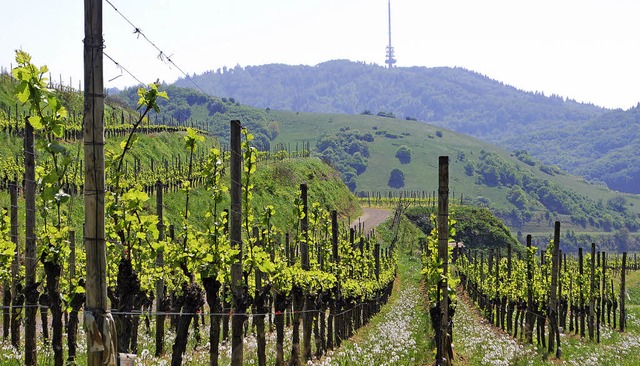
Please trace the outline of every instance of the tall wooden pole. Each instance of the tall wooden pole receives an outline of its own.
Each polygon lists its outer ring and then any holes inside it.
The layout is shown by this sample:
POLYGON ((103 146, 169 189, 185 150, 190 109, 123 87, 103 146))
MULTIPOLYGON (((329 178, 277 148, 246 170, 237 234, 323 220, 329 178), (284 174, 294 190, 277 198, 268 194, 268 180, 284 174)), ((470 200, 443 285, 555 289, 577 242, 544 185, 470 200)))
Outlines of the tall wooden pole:
MULTIPOLYGON (((533 342, 533 324, 534 320, 533 315, 533 286, 532 281, 527 281, 527 308, 526 315, 525 338, 527 343, 532 344, 533 342)), ((533 278, 533 267, 534 253, 532 253, 532 237, 529 233, 526 238, 526 242, 527 252, 526 256, 527 260, 527 278, 533 278)))
POLYGON ((589 336, 590 340, 593 340, 595 335, 595 323, 594 325, 596 315, 595 308, 596 304, 595 299, 597 290, 595 280, 595 272, 596 256, 595 243, 591 243, 591 263, 590 280, 589 303, 589 313, 588 317, 589 327, 589 336))
POLYGON ((239 250, 231 269, 231 287, 233 295, 234 303, 232 322, 232 355, 231 364, 234 366, 241 366, 243 363, 243 326, 245 318, 246 304, 246 300, 243 291, 242 254, 242 242, 241 238, 242 222, 242 162, 241 139, 241 125, 239 120, 233 120, 230 124, 231 131, 230 142, 231 153, 230 164, 230 198, 231 202, 230 227, 230 241, 232 249, 239 250))
MULTIPOLYGON (((164 352, 164 330, 165 316, 160 314, 164 311, 163 305, 164 293, 164 280, 161 278, 156 281, 156 311, 158 314, 156 317, 155 352, 156 357, 161 356, 164 352)), ((155 184, 156 196, 156 211, 158 218, 157 228, 159 233, 158 238, 159 242, 165 240, 165 229, 163 215, 163 183, 159 180, 155 184)), ((157 251, 155 261, 156 267, 162 268, 164 265, 164 256, 162 251, 157 251)))
POLYGON ((14 177, 13 181, 9 183, 11 211, 10 209, 11 235, 11 240, 15 245, 15 253, 11 267, 12 275, 12 286, 11 290, 12 306, 11 329, 11 343, 15 348, 19 347, 20 339, 20 313, 19 309, 22 305, 22 296, 18 296, 22 289, 19 278, 20 262, 20 255, 18 235, 19 228, 18 217, 18 194, 17 177, 14 177))
MULTIPOLYGON (((305 183, 300 184, 300 189, 302 202, 303 216, 300 221, 300 225, 303 237, 300 243, 301 265, 302 269, 306 271, 310 270, 309 255, 308 215, 308 188, 305 183)), ((313 313, 310 311, 312 307, 311 300, 309 294, 305 292, 304 296, 303 315, 303 358, 306 360, 310 360, 312 351, 311 346, 312 324, 313 320, 313 313)))
POLYGON ((338 228, 337 211, 332 209, 331 214, 332 237, 332 261, 335 263, 339 263, 338 244, 339 226, 338 228))
MULTIPOLYGON (((584 289, 584 285, 581 280, 578 284, 579 288, 578 290, 580 294, 579 299, 579 327, 578 325, 580 337, 585 337, 585 314, 584 310, 585 308, 584 289)), ((582 279, 584 271, 584 263, 583 252, 582 248, 579 248, 579 278, 582 279)), ((593 327, 593 323, 591 322, 592 318, 589 318, 588 328, 590 339, 593 340, 593 334, 594 336, 593 327)))
POLYGON ((448 326, 449 320, 448 312, 449 306, 447 273, 448 275, 448 241, 449 237, 448 216, 449 173, 449 160, 448 156, 439 156, 439 178, 438 201, 438 255, 443 267, 443 278, 439 284, 440 301, 441 323, 441 339, 438 350, 439 360, 435 361, 440 365, 445 366, 450 365, 448 357, 449 341, 448 326))
MULTIPOLYGON (((105 213, 104 201, 105 191, 104 156, 104 104, 103 83, 103 48, 104 44, 102 36, 102 0, 84 0, 85 20, 84 59, 85 101, 83 125, 85 173, 84 193, 85 211, 85 231, 84 240, 86 251, 86 312, 93 315, 97 322, 96 330, 102 332, 104 319, 109 311, 107 297, 106 272, 105 213)), ((101 365, 104 351, 92 351, 91 337, 87 337, 88 366, 95 366, 101 365)), ((108 339, 101 334, 104 342, 112 342, 108 339)))
POLYGON ((558 323, 558 306, 557 302, 558 286, 559 260, 560 230, 560 222, 556 220, 554 231, 554 243, 552 255, 552 263, 551 284, 548 309, 549 325, 548 352, 552 353, 555 347, 555 355, 557 358, 561 358, 561 350, 558 323))
POLYGON ((620 311, 619 328, 621 332, 624 332, 626 324, 626 309, 625 305, 626 289, 626 279, 627 257, 627 252, 623 252, 622 261, 621 275, 620 292, 619 297, 620 295, 620 311))
POLYGON ((25 170, 24 176, 25 184, 25 291, 26 308, 25 311, 26 318, 25 329, 25 366, 37 365, 36 332, 36 317, 38 301, 38 295, 37 284, 35 283, 36 277, 37 254, 36 249, 35 227, 36 223, 36 208, 35 199, 36 191, 34 130, 30 123, 25 118, 25 144, 24 148, 25 170))
POLYGON ((301 265, 303 270, 310 270, 309 257, 308 234, 308 188, 305 183, 300 184, 300 189, 304 215, 300 221, 302 236, 303 234, 302 242, 300 243, 301 265))

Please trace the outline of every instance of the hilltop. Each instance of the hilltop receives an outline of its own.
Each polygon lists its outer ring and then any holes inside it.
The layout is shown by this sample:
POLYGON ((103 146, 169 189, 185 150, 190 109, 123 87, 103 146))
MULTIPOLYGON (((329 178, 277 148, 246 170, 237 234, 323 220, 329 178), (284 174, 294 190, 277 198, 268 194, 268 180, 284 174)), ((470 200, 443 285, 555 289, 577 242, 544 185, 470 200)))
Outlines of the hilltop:
MULTIPOLYGON (((313 66, 275 64, 217 69, 193 76, 193 80, 209 94, 221 97, 232 97, 241 102, 259 108, 308 112, 350 114, 370 113, 396 117, 402 119, 414 119, 476 137, 510 150, 526 150, 534 157, 548 164, 556 165, 573 174, 585 176, 588 180, 603 183, 616 190, 640 194, 640 185, 634 183, 640 178, 640 156, 637 152, 638 113, 633 111, 612 111, 589 104, 580 103, 555 95, 546 96, 542 93, 523 91, 469 70, 445 67, 400 67, 389 70, 381 66, 336 59, 313 66), (613 140, 603 141, 603 136, 614 136, 613 140)), ((192 87, 192 81, 183 79, 176 82, 177 86, 192 87)))

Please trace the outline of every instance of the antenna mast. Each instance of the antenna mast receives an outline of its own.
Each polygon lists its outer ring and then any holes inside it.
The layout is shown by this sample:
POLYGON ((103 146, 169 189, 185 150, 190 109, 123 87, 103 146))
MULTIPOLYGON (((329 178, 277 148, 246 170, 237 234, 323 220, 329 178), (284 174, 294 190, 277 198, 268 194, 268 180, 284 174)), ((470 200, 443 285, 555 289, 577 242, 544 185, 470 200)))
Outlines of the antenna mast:
POLYGON ((387 63, 389 70, 393 67, 396 62, 396 60, 394 56, 394 48, 392 47, 391 38, 391 15, 390 0, 388 0, 388 34, 389 36, 388 45, 386 49, 386 55, 387 59, 385 61, 386 65, 387 63))

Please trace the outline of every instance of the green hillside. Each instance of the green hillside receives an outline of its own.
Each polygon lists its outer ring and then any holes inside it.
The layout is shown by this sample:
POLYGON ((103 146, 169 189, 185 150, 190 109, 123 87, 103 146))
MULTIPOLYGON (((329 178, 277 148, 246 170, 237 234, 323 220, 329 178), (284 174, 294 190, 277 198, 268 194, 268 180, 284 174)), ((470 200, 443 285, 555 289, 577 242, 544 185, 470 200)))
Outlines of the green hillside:
MULTIPOLYGON (((218 69, 194 76, 194 80, 209 94, 221 97, 233 97, 243 103, 257 107, 305 112, 359 114, 364 112, 396 116, 401 119, 415 119, 479 138, 510 150, 526 150, 536 158, 594 182, 603 182, 613 189, 625 192, 640 193, 640 155, 638 151, 638 125, 640 120, 637 109, 612 111, 592 105, 579 103, 556 95, 546 96, 541 93, 523 91, 469 70, 445 67, 400 67, 389 70, 381 66, 343 60, 333 60, 313 66, 276 64, 218 69)), ((175 85, 191 88, 194 84, 189 80, 177 80, 175 85)))
MULTIPOLYGON (((579 103, 556 96, 545 96, 540 93, 522 91, 480 74, 460 68, 397 67, 390 70, 381 66, 345 60, 333 60, 313 66, 272 64, 213 70, 191 77, 202 89, 211 95, 222 97, 233 97, 242 103, 261 108, 310 112, 357 114, 367 111, 392 113, 400 119, 412 118, 483 138, 499 136, 516 136, 524 132, 545 128, 550 124, 575 125, 603 114, 607 110, 591 105, 579 103)), ((193 88, 191 80, 180 79, 174 85, 193 88)))
MULTIPOLYGON (((219 138, 223 141, 229 136, 229 120, 239 118, 255 137, 251 144, 261 150, 269 149, 270 139, 267 135, 268 117, 265 111, 241 105, 233 100, 216 99, 181 88, 168 87, 170 100, 161 102, 161 114, 153 114, 141 126, 136 144, 128 154, 123 168, 127 175, 138 184, 152 186, 157 179, 166 184, 176 184, 186 176, 188 155, 184 147, 185 131, 165 132, 161 129, 145 134, 145 127, 155 124, 176 125, 183 129, 188 126, 210 128, 210 135, 198 147, 194 162, 198 168, 207 157, 210 147, 220 147, 219 138)), ((318 202, 327 208, 337 210, 342 218, 353 218, 362 213, 356 198, 341 181, 340 173, 315 157, 281 160, 259 160, 254 180, 253 202, 259 213, 269 204, 276 210, 275 223, 284 227, 297 219, 291 205, 295 200, 301 183, 307 183, 310 202, 318 202)), ((12 126, 24 126, 22 118, 25 112, 14 96, 15 81, 4 73, 0 78, 0 179, 4 184, 15 176, 22 179, 23 144, 21 136, 14 131, 12 126)), ((132 88, 118 97, 108 97, 105 106, 105 125, 116 125, 124 122, 125 128, 131 128, 127 123, 138 117, 135 110, 136 90, 132 88)), ((57 94, 69 111, 68 128, 77 128, 82 118, 82 95, 72 90, 58 90, 57 94)), ((72 184, 82 185, 83 140, 70 138, 62 144, 73 154, 74 160, 68 180, 72 184)), ((170 223, 180 224, 181 220, 184 195, 168 193, 165 204, 169 209, 165 214, 170 223)), ((196 187, 191 202, 193 213, 201 215, 209 205, 208 192, 196 187)), ((121 142, 127 138, 123 135, 114 137, 108 134, 105 149, 106 155, 121 150, 121 142)), ((73 224, 79 231, 83 220, 81 195, 73 205, 73 224)), ((9 199, 6 190, 0 190, 0 207, 9 207, 9 199)), ((228 206, 228 197, 221 204, 228 206)))
MULTIPOLYGON (((564 222, 569 245, 578 245, 582 241, 598 241, 611 248, 618 248, 621 237, 625 243, 621 247, 639 245, 634 237, 624 234, 637 232, 640 228, 637 217, 640 204, 635 196, 611 191, 604 185, 592 184, 581 178, 564 173, 556 167, 542 164, 525 151, 510 152, 470 137, 432 125, 414 121, 363 114, 351 115, 290 112, 253 108, 241 105, 235 100, 207 97, 199 92, 173 87, 165 87, 171 98, 163 105, 164 113, 157 119, 168 120, 167 114, 180 108, 187 109, 196 126, 201 126, 226 143, 229 120, 237 118, 261 135, 258 146, 275 152, 283 147, 291 152, 305 148, 337 168, 342 174, 342 179, 352 191, 362 194, 392 191, 420 191, 428 195, 437 189, 437 158, 441 155, 449 155, 451 160, 451 193, 454 200, 462 199, 464 203, 489 207, 512 228, 514 233, 537 233, 541 237, 547 237, 555 219, 564 222), (211 103, 223 103, 226 109, 207 113, 202 112, 203 107, 211 103)), ((128 91, 129 96, 121 99, 133 104, 132 92, 128 91)))
MULTIPOLYGON (((228 143, 229 135, 229 120, 239 119, 245 127, 249 128, 254 137, 254 145, 261 150, 269 150, 271 140, 277 132, 277 128, 269 123, 269 118, 266 111, 241 104, 233 98, 221 98, 208 96, 200 92, 185 88, 164 85, 160 88, 168 93, 169 100, 159 100, 160 114, 152 113, 150 119, 156 123, 196 127, 205 130, 222 141, 228 143)), ((134 107, 138 101, 137 88, 130 88, 110 97, 110 101, 134 107)))
POLYGON ((501 141, 504 145, 512 148, 525 149, 535 156, 550 164, 555 164, 578 175, 583 176, 592 181, 604 182, 612 189, 625 192, 640 193, 640 127, 640 108, 636 107, 625 111, 617 110, 606 113, 594 119, 571 128, 562 125, 556 126, 551 126, 545 130, 527 133, 517 138, 511 138, 501 141))
MULTIPOLYGON (((312 147, 324 149, 323 136, 328 136, 339 142, 339 136, 351 136, 348 144, 334 144, 332 155, 323 155, 328 161, 337 156, 346 156, 347 162, 332 160, 332 164, 347 170, 342 179, 354 178, 356 192, 421 191, 432 192, 437 190, 437 167, 439 155, 450 156, 450 191, 452 200, 489 207, 516 232, 537 234, 547 237, 555 220, 562 221, 565 229, 572 231, 577 242, 581 233, 588 233, 592 237, 598 233, 614 234, 621 230, 635 232, 639 229, 637 215, 640 210, 640 199, 634 195, 613 192, 605 187, 588 183, 585 179, 567 174, 555 167, 542 164, 524 152, 513 153, 464 135, 420 122, 365 115, 333 115, 276 111, 271 111, 270 115, 280 125, 280 133, 273 143, 291 144, 306 142, 312 147), (390 186, 391 172, 394 168, 401 170, 404 176, 404 184, 397 189, 390 186), (358 175, 357 168, 363 162, 347 160, 356 155, 365 156, 366 168, 358 175), (410 151, 410 161, 401 161, 396 155, 403 146, 410 151), (341 154, 335 150, 347 150, 341 154)), ((615 245, 612 238, 608 245, 615 245)))
MULTIPOLYGON (((391 118, 393 113, 382 113, 385 117, 363 114, 353 115, 288 112, 248 107, 231 98, 217 98, 174 86, 163 86, 171 99, 161 104, 161 115, 151 115, 149 123, 198 127, 218 138, 224 147, 228 134, 230 120, 239 119, 256 136, 255 145, 262 150, 276 151, 283 147, 290 150, 308 148, 312 154, 330 163, 341 172, 342 179, 351 190, 360 194, 412 191, 431 196, 437 188, 437 160, 439 155, 449 155, 451 163, 451 201, 488 207, 509 225, 515 233, 537 233, 541 237, 547 237, 554 220, 562 221, 566 230, 568 245, 577 245, 582 241, 598 241, 611 248, 640 246, 632 234, 640 229, 638 218, 640 203, 637 197, 610 191, 603 185, 593 185, 581 178, 566 174, 556 167, 541 164, 525 151, 510 152, 456 132, 416 121, 391 118)), ((152 158, 166 166, 184 159, 175 141, 161 154, 147 146, 132 154, 133 164, 149 165, 152 158)), ((130 119, 136 115, 132 108, 136 99, 132 89, 110 98, 106 114, 111 120, 130 119)), ((20 144, 9 141, 4 144, 8 150, 2 154, 3 160, 12 159, 20 144)), ((79 96, 69 93, 69 105, 78 105, 79 96)), ((9 98, 2 110, 6 115, 15 103, 9 98)), ((152 141, 165 138, 160 133, 152 141)))

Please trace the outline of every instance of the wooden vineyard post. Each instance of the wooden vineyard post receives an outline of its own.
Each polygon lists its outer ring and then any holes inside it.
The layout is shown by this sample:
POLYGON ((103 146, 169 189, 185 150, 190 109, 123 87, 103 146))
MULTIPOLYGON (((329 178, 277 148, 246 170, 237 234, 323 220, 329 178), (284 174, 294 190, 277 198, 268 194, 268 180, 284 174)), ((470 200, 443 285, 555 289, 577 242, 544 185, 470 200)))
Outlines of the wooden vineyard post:
POLYGON ((592 342, 594 338, 595 328, 594 324, 595 316, 595 259, 596 255, 595 250, 595 243, 591 243, 591 249, 590 278, 589 301, 588 328, 589 328, 589 337, 592 342))
POLYGON ((18 216, 18 195, 17 176, 13 181, 9 183, 10 197, 10 210, 11 240, 16 246, 15 253, 11 269, 12 273, 12 286, 11 290, 12 304, 11 327, 11 345, 18 349, 20 342, 20 309, 22 306, 24 297, 22 293, 22 286, 19 279, 20 261, 20 254, 18 242, 18 233, 19 229, 18 216))
POLYGON ((69 273, 70 281, 71 279, 72 281, 76 274, 76 250, 75 243, 76 239, 75 234, 75 230, 70 230, 69 233, 70 250, 69 263, 69 273))
MULTIPOLYGON (((579 333, 581 337, 585 338, 585 315, 584 308, 585 310, 584 291, 584 286, 581 279, 578 283, 578 290, 580 294, 580 300, 579 308, 580 306, 579 317, 580 317, 579 324, 579 333)), ((583 252, 582 248, 579 248, 579 278, 582 279, 583 277, 584 263, 583 252)), ((588 325, 589 333, 589 337, 593 340, 593 324, 590 316, 588 325)))
POLYGON ((25 312, 26 317, 25 332, 25 365, 29 366, 33 365, 37 365, 36 332, 36 317, 38 301, 38 293, 36 281, 36 272, 37 258, 35 233, 36 217, 36 205, 35 201, 36 193, 34 130, 28 119, 25 119, 24 155, 25 169, 24 177, 25 185, 25 269, 25 303, 26 307, 25 312))
POLYGON ((285 233, 285 248, 288 266, 292 266, 294 262, 294 249, 290 244, 290 233, 286 232, 288 233, 285 233))
MULTIPOLYGON (((163 310, 164 290, 164 283, 162 277, 156 281, 155 287, 156 293, 156 322, 155 345, 155 356, 159 358, 164 352, 165 315, 162 315, 163 310)), ((155 183, 156 199, 156 213, 158 217, 157 230, 158 228, 158 241, 164 241, 165 238, 163 212, 163 183, 159 180, 155 183)), ((159 251, 156 253, 155 266, 161 268, 164 266, 164 258, 163 251, 159 251)))
POLYGON ((548 353, 552 353, 555 347, 556 351, 555 356, 560 359, 561 355, 561 351, 558 321, 558 306, 557 302, 558 286, 559 258, 560 230, 560 221, 555 221, 552 261, 551 286, 550 291, 548 312, 549 322, 548 353), (557 348, 555 344, 557 341, 557 348))
MULTIPOLYGON (((261 366, 266 366, 266 348, 265 325, 265 313, 268 311, 264 305, 266 296, 267 295, 264 291, 262 280, 264 275, 259 268, 255 268, 255 298, 253 304, 254 313, 252 322, 255 324, 257 345, 258 365, 261 366)), ((263 247, 264 243, 260 237, 260 233, 258 227, 253 227, 253 235, 256 239, 256 247, 263 247)))
MULTIPOLYGON (((338 273, 336 273, 337 283, 336 292, 330 301, 333 307, 331 311, 331 317, 333 321, 333 327, 334 335, 330 337, 327 343, 329 349, 333 348, 333 344, 329 345, 333 338, 337 347, 340 347, 343 336, 341 330, 342 323, 341 320, 342 316, 337 314, 341 311, 341 297, 340 278, 338 273)), ((337 211, 333 210, 331 213, 332 237, 332 260, 336 265, 340 263, 340 259, 338 247, 339 235, 339 228, 337 216, 337 211)))
POLYGON ((601 319, 601 323, 605 323, 606 319, 605 317, 606 311, 606 302, 607 297, 606 284, 606 254, 603 250, 601 253, 601 267, 602 271, 601 294, 601 298, 600 303, 601 307, 600 314, 601 319))
POLYGON ((500 327, 504 330, 504 325, 502 322, 502 314, 500 306, 500 290, 499 292, 500 278, 499 265, 501 258, 500 250, 496 248, 495 261, 495 287, 496 291, 495 300, 495 323, 496 327, 500 327))
MULTIPOLYGON (((595 324, 596 334, 596 342, 599 343, 600 339, 600 316, 598 310, 600 304, 595 302, 595 298, 599 291, 599 282, 596 284, 595 277, 596 260, 594 255, 592 259, 592 267, 591 280, 592 290, 591 294, 592 298, 592 305, 594 305, 595 324)), ((601 253, 599 251, 597 254, 597 266, 600 266, 601 253)), ((595 243, 592 243, 592 255, 595 254, 595 243)), ((600 303, 604 299, 599 299, 600 303)))
MULTIPOLYGON (((562 274, 563 252, 559 248, 558 255, 558 285, 557 283, 558 289, 557 307, 558 311, 558 325, 559 329, 566 329, 566 319, 564 315, 564 311, 562 287, 563 286, 561 272, 562 274)), ((566 253, 565 255, 564 266, 566 272, 566 253)))
MULTIPOLYGON (((327 349, 330 350, 334 348, 334 342, 337 338, 334 333, 338 328, 337 324, 334 328, 336 320, 336 298, 338 295, 338 290, 336 287, 336 292, 330 297, 329 304, 329 314, 327 322, 327 349)), ((338 252, 338 230, 337 211, 332 209, 331 214, 331 239, 332 247, 331 262, 338 263, 339 259, 338 252)))
POLYGON ((375 274, 376 280, 380 281, 379 280, 380 272, 380 244, 376 242, 374 246, 374 250, 375 270, 375 274))
POLYGON ((438 301, 440 302, 440 314, 441 320, 439 333, 440 337, 438 344, 436 359, 436 363, 443 366, 448 366, 450 363, 450 355, 449 351, 451 342, 449 332, 449 313, 448 284, 448 241, 449 237, 448 216, 449 175, 449 160, 448 156, 439 156, 439 178, 438 201, 438 257, 442 264, 443 278, 439 283, 438 287, 438 292, 441 297, 438 301))
MULTIPOLYGON (((300 244, 301 264, 302 270, 306 271, 310 270, 309 257, 309 246, 308 223, 308 186, 304 183, 300 185, 300 190, 302 202, 303 216, 300 221, 301 232, 303 237, 300 244)), ((304 295, 303 316, 303 334, 302 355, 304 360, 310 360, 312 355, 311 342, 313 319, 314 316, 312 311, 313 305, 309 294, 305 293, 304 295)))
POLYGON ((301 264, 303 270, 310 270, 309 259, 308 234, 308 189, 306 184, 302 183, 300 186, 300 190, 303 208, 303 216, 301 220, 300 219, 301 231, 303 236, 302 241, 300 244, 301 264))
MULTIPOLYGON (((11 287, 11 283, 9 279, 7 279, 2 283, 3 291, 3 301, 2 305, 3 309, 2 311, 3 315, 2 326, 2 335, 4 341, 9 337, 10 323, 10 314, 12 294, 11 287)), ((8 217, 10 213, 7 211, 2 214, 8 217)), ((6 217, 0 217, 0 220, 4 220, 6 217)), ((12 265, 13 267, 13 260, 12 265)))
POLYGON ((241 139, 241 125, 239 120, 232 120, 230 123, 231 127, 230 146, 231 150, 230 165, 230 196, 231 202, 230 225, 230 241, 232 249, 239 250, 231 267, 231 287, 234 301, 232 310, 233 314, 232 319, 232 348, 231 365, 236 366, 241 366, 243 363, 243 326, 245 319, 245 315, 247 304, 247 300, 244 295, 243 284, 242 261, 242 242, 241 238, 242 222, 242 162, 241 139))
POLYGON ((619 328, 621 332, 624 332, 626 324, 626 311, 625 306, 626 284, 626 272, 627 252, 623 252, 622 259, 621 275, 620 294, 620 309, 619 328))
MULTIPOLYGON (((509 300, 505 300, 508 301, 507 308, 506 325, 508 334, 515 334, 511 331, 513 330, 512 317, 514 309, 513 301, 509 300)), ((507 252, 507 278, 510 279, 512 274, 512 246, 509 241, 507 252)))
MULTIPOLYGON (((534 321, 533 312, 533 285, 530 279, 527 283, 527 306, 526 315, 525 338, 527 343, 532 344, 533 342, 533 325, 534 321)), ((527 255, 526 253, 527 265, 527 278, 532 279, 533 277, 533 263, 532 242, 532 238, 530 234, 526 236, 527 255)))
MULTIPOLYGON (((96 326, 88 330, 101 333, 93 336, 102 338, 103 344, 116 344, 116 342, 101 332, 105 319, 112 319, 108 308, 106 272, 105 212, 104 201, 105 197, 104 150, 104 112, 103 69, 102 0, 84 0, 85 21, 84 56, 85 106, 83 123, 84 153, 84 172, 85 232, 84 241, 86 249, 86 289, 85 324, 91 315, 96 322, 96 326)), ((104 349, 101 350, 91 341, 92 337, 87 337, 88 366, 97 366, 114 356, 103 357, 104 349)))

